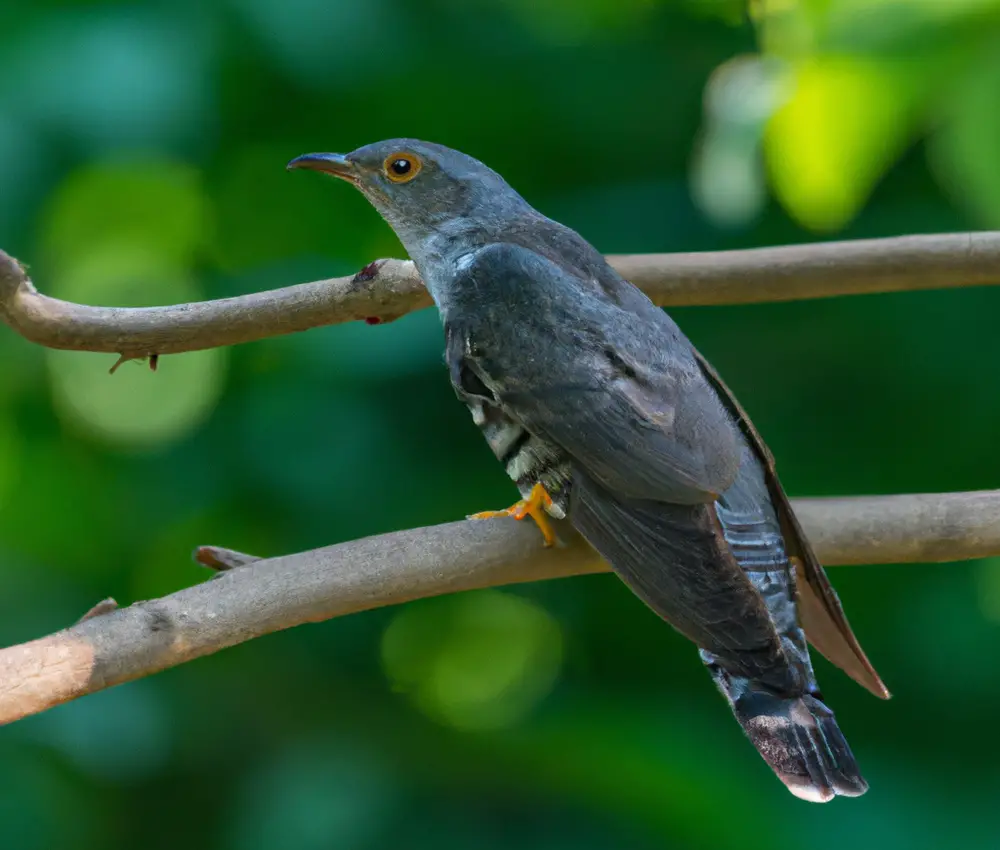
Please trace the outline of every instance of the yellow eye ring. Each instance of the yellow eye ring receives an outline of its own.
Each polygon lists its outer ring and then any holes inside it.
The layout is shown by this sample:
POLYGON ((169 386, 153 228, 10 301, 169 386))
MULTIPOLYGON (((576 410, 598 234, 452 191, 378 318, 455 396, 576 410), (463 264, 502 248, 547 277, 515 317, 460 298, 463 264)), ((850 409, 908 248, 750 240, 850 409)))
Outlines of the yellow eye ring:
POLYGON ((413 179, 420 172, 422 164, 419 158, 412 154, 401 152, 391 154, 386 158, 383 165, 384 173, 389 180, 395 183, 404 183, 413 179))

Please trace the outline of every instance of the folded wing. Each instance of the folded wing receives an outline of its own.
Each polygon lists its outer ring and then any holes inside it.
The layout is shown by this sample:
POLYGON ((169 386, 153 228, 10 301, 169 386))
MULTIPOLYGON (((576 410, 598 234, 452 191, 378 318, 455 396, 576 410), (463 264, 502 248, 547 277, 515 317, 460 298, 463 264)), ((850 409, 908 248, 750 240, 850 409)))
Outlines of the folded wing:
POLYGON ((450 336, 465 334, 464 364, 530 433, 561 447, 600 484, 625 497, 691 504, 711 502, 734 482, 740 462, 739 434, 733 420, 702 373, 685 339, 667 315, 650 303, 642 316, 623 309, 593 290, 584 288, 571 274, 533 252, 515 245, 497 244, 480 250, 459 275, 463 278, 453 289, 475 297, 486 290, 494 312, 486 313, 480 298, 466 310, 445 310, 450 336), (457 311, 465 327, 457 330, 450 316, 457 311))
POLYGON ((469 276, 459 289, 470 293, 489 288, 491 301, 517 307, 485 316, 480 310, 464 330, 464 363, 512 420, 567 454, 574 465, 570 520, 638 596, 688 638, 720 658, 729 669, 786 693, 801 689, 764 602, 725 544, 714 501, 737 478, 742 437, 671 319, 653 305, 638 315, 584 289, 562 269, 525 250, 511 246, 493 246, 480 252, 464 273, 469 276))
POLYGON ((797 573, 798 610, 803 629, 810 643, 832 663, 839 667, 858 683, 880 698, 887 699, 890 693, 866 655, 851 628, 838 597, 806 537, 776 474, 773 457, 747 415, 726 385, 707 361, 695 351, 705 375, 714 385, 729 408, 738 419, 741 427, 761 461, 769 491, 780 522, 787 554, 797 573))

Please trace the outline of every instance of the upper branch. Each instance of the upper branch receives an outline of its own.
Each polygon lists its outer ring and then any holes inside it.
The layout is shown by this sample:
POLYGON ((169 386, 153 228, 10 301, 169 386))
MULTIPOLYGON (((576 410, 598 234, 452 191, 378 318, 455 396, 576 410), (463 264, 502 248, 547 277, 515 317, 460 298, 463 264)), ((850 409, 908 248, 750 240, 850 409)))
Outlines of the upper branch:
POLYGON ((27 340, 52 348, 122 354, 124 358, 202 350, 292 333, 320 326, 372 317, 387 321, 432 303, 410 261, 378 260, 352 277, 335 278, 230 298, 159 307, 141 308, 93 307, 60 300, 39 293, 16 260, 0 250, 0 317, 27 340))
MULTIPOLYGON (((295 555, 264 560, 212 549, 200 556, 202 563, 230 569, 219 577, 167 596, 116 610, 111 599, 99 604, 80 623, 48 637, 0 650, 0 724, 10 722, 80 696, 147 675, 276 630, 438 594, 602 571, 607 567, 564 521, 557 526, 567 545, 545 550, 534 525, 502 519, 486 521, 465 521, 366 538, 295 555)), ((1000 491, 966 493, 795 500, 794 508, 823 561, 836 564, 955 560, 1000 554, 1000 491)))
MULTIPOLYGON (((152 308, 110 308, 79 305, 42 295, 34 288, 21 264, 0 250, 0 317, 23 337, 47 347, 115 353, 125 358, 198 350, 251 341, 326 325, 361 319, 387 321, 432 304, 411 261, 378 260, 353 275, 219 300, 152 308)), ((710 305, 819 298, 840 295, 1000 284, 1000 232, 900 237, 718 252, 609 256, 611 264, 661 306, 710 305)))

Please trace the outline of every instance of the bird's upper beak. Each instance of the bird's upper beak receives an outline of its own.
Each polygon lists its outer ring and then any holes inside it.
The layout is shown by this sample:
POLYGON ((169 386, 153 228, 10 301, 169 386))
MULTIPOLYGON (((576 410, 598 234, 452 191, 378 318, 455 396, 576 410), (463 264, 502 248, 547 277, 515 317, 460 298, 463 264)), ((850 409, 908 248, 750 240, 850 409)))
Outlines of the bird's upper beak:
POLYGON ((290 161, 286 166, 288 170, 297 169, 308 169, 328 173, 352 183, 357 183, 360 176, 354 164, 345 155, 333 153, 311 153, 299 156, 290 161))

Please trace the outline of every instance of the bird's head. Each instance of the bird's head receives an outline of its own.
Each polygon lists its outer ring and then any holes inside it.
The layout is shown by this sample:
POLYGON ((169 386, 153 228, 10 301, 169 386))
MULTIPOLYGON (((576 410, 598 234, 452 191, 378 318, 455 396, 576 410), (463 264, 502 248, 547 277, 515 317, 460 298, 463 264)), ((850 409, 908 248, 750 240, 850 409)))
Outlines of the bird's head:
POLYGON ((288 163, 288 169, 309 169, 327 173, 351 183, 363 193, 395 231, 411 256, 419 262, 427 241, 441 234, 453 243, 483 233, 499 232, 505 222, 519 216, 529 209, 524 201, 497 173, 470 156, 437 144, 410 139, 392 139, 367 145, 347 154, 313 153, 300 156, 288 163))

